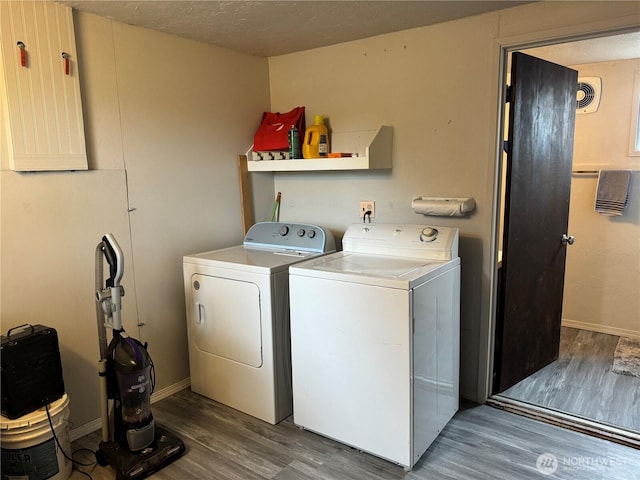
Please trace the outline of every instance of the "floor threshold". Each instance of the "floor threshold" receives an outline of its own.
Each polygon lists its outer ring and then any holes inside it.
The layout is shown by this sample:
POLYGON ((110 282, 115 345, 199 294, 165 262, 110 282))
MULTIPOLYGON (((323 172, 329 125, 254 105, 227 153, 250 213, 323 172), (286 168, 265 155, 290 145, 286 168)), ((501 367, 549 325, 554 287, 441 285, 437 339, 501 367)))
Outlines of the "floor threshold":
POLYGON ((486 403, 493 407, 569 429, 638 449, 640 449, 640 432, 624 429, 601 423, 581 417, 573 415, 550 408, 514 399, 498 394, 490 397, 486 403))

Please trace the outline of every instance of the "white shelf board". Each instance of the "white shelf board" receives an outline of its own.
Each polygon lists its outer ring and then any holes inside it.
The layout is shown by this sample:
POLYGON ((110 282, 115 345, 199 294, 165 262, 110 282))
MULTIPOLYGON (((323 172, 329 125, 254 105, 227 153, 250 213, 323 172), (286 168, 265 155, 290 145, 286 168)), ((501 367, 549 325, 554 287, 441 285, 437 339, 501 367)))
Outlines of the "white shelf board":
POLYGON ((247 167, 249 172, 279 172, 312 171, 366 170, 375 169, 390 169, 392 158, 392 145, 393 129, 389 126, 382 126, 377 130, 373 130, 338 133, 332 135, 332 151, 359 153, 358 157, 326 158, 308 159, 247 161, 247 167))

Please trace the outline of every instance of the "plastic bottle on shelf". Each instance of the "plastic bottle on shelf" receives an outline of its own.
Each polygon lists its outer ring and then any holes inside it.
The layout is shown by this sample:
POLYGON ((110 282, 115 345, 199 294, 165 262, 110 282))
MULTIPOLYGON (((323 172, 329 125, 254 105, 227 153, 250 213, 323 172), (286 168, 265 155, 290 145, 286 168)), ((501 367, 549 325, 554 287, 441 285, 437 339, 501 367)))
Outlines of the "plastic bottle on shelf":
POLYGON ((320 115, 316 115, 314 118, 314 124, 310 126, 306 129, 302 147, 303 158, 307 159, 316 158, 326 158, 330 150, 329 137, 327 128, 324 124, 324 118, 320 115))
POLYGON ((296 126, 292 125, 288 133, 289 145, 289 158, 294 159, 301 158, 300 137, 300 133, 296 126))

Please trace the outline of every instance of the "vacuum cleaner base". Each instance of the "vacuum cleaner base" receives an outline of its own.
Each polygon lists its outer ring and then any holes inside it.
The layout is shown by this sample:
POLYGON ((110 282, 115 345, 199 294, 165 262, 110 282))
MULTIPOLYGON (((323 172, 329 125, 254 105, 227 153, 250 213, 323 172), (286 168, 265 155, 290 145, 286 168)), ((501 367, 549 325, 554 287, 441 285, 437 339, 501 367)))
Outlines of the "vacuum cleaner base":
POLYGON ((180 457, 185 450, 183 442, 176 436, 156 424, 154 442, 148 447, 138 452, 132 452, 121 446, 117 441, 101 442, 95 454, 98 464, 102 466, 110 465, 115 471, 117 480, 131 480, 144 478, 180 457))

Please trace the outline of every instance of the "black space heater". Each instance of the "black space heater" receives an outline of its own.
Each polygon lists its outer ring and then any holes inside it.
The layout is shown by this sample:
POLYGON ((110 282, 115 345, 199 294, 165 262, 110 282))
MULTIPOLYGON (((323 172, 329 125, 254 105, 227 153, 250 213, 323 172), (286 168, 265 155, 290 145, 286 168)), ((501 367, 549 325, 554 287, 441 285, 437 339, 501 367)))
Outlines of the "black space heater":
POLYGON ((1 409, 2 415, 10 419, 18 418, 55 401, 61 398, 65 392, 61 360, 57 333, 55 329, 40 324, 34 325, 26 324, 11 329, 1 339, 1 409))

